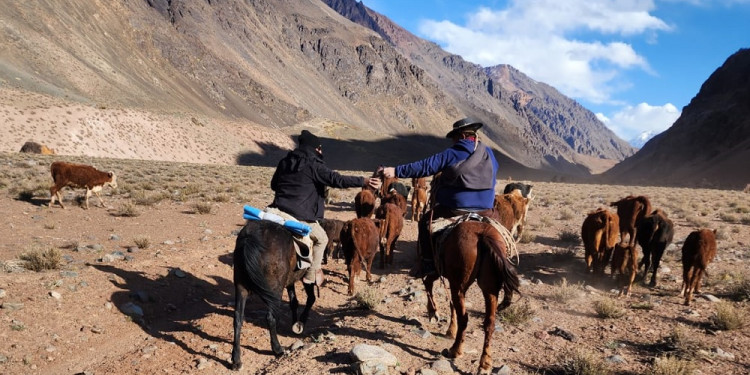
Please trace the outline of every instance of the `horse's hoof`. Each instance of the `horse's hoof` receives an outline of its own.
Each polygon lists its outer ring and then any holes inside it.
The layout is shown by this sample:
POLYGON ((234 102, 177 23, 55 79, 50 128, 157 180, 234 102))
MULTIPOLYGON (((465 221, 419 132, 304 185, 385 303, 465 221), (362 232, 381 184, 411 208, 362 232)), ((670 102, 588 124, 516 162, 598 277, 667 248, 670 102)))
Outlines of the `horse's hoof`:
POLYGON ((491 374, 491 369, 485 369, 479 368, 476 374, 479 375, 486 375, 491 374))
POLYGON ((298 321, 299 322, 295 322, 292 327, 292 331, 296 334, 300 334, 302 333, 304 329, 304 325, 303 323, 298 321))
POLYGON ((446 348, 442 350, 441 354, 445 357, 450 359, 454 359, 459 357, 463 354, 461 353, 456 353, 451 350, 446 348))
POLYGON ((240 370, 242 367, 242 363, 233 363, 231 367, 231 370, 236 371, 240 370))

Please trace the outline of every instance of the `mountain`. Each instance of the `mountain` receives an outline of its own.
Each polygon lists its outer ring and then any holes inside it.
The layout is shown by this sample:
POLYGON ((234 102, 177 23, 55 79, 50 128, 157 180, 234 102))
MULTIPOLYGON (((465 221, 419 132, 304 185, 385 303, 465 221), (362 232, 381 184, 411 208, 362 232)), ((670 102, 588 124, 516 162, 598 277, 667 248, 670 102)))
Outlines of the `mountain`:
MULTIPOLYGON (((38 0, 6 3, 0 15, 3 36, 0 40, 0 120, 5 124, 0 141, 0 150, 16 152, 28 139, 47 145, 62 154, 217 163, 273 163, 293 144, 289 137, 306 127, 323 136, 329 163, 336 168, 370 168, 370 163, 396 163, 420 158, 445 146, 444 136, 455 119, 471 114, 485 121, 485 141, 497 149, 506 173, 515 173, 514 177, 562 175, 587 176, 625 158, 635 151, 605 128, 590 113, 550 87, 529 79, 511 67, 482 68, 412 35, 383 17, 365 8, 357 25, 319 0, 238 1, 139 0, 104 2, 57 2, 38 0)), ((362 3, 340 1, 340 8, 363 8, 362 3)))
POLYGON ((694 186, 724 188, 742 188, 750 182, 750 169, 747 164, 750 159, 750 84, 750 49, 741 49, 726 60, 704 83, 698 93, 683 110, 681 115, 669 129, 651 139, 635 154, 602 175, 604 181, 621 183, 672 186, 694 186))
POLYGON ((643 132, 637 136, 631 139, 628 143, 632 146, 639 149, 643 147, 645 144, 647 142, 657 134, 653 131, 645 131, 643 132))
POLYGON ((577 173, 600 172, 635 152, 634 148, 618 137, 596 118, 594 114, 548 85, 535 81, 513 67, 506 65, 484 68, 445 51, 435 44, 417 37, 394 23, 386 17, 366 7, 363 3, 352 0, 322 0, 336 11, 352 21, 376 32, 395 47, 414 64, 421 68, 457 103, 457 107, 467 113, 471 113, 483 119, 493 127, 488 132, 499 148, 519 162, 532 168, 547 169, 577 173))

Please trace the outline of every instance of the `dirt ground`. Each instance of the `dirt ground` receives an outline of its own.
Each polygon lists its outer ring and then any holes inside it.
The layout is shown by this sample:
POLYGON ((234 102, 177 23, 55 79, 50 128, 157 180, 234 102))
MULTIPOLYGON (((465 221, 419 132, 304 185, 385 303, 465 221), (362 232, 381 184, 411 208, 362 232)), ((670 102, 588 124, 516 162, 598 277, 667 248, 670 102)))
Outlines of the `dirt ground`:
MULTIPOLYGON (((106 209, 92 196, 89 210, 82 209, 75 200, 83 191, 65 189, 66 209, 46 206, 50 194, 44 192, 51 158, 2 154, 3 179, 0 183, 0 260, 5 271, 0 275, 0 374, 181 374, 188 373, 229 374, 233 329, 232 253, 237 231, 243 226, 242 205, 262 207, 270 202, 269 172, 256 179, 257 187, 245 196, 210 200, 210 183, 188 200, 164 199, 153 204, 137 206, 139 215, 122 215, 137 191, 127 186, 149 184, 149 174, 123 179, 117 191, 105 190, 106 209), (55 249, 63 256, 59 270, 25 271, 18 255, 55 249), (13 187, 41 180, 26 193, 13 187), (195 207, 198 202, 210 205, 210 213, 201 214, 195 207)), ((652 371, 654 358, 676 354, 666 340, 678 330, 690 338, 691 350, 681 356, 702 374, 738 374, 750 372, 748 328, 722 331, 711 322, 719 304, 700 296, 687 308, 678 296, 681 280, 679 249, 687 234, 699 225, 720 230, 719 255, 709 268, 710 276, 703 289, 747 314, 747 304, 733 301, 731 291, 747 274, 750 233, 741 213, 748 203, 746 192, 586 185, 532 182, 536 195, 529 212, 528 237, 518 245, 522 295, 514 300, 514 306, 526 306, 530 316, 514 324, 499 318, 492 343, 495 370, 505 365, 513 373, 563 373, 563 364, 583 352, 617 374, 642 374, 652 371), (675 244, 669 248, 659 273, 659 286, 651 289, 638 282, 632 296, 614 301, 625 312, 621 318, 605 319, 598 317, 592 303, 615 295, 611 279, 596 280, 585 274, 581 241, 567 241, 564 234, 579 233, 585 213, 632 193, 647 194, 655 206, 665 209, 676 224, 675 244), (561 299, 564 279, 574 294, 561 299)), ((415 260, 416 223, 407 220, 397 246, 394 264, 384 270, 374 267, 375 282, 369 287, 361 274, 357 290, 371 289, 382 297, 375 310, 365 310, 346 293, 347 279, 344 261, 333 261, 323 267, 327 278, 303 334, 292 334, 288 309, 280 320, 280 342, 291 351, 278 359, 271 354, 263 304, 256 297, 249 300, 242 336, 243 374, 292 374, 357 373, 349 350, 362 343, 380 346, 395 356, 399 364, 388 373, 414 374, 429 368, 453 342, 443 335, 448 322, 428 323, 422 283, 407 276, 415 260)), ((454 374, 475 373, 484 338, 481 326, 485 308, 478 287, 472 286, 468 294, 470 316, 464 356, 450 362, 454 374)), ((354 215, 352 204, 356 189, 337 190, 325 216, 349 221, 354 215)), ((174 164, 172 179, 206 173, 207 166, 174 164)), ((441 315, 449 314, 445 288, 438 282, 435 287, 441 315)), ((245 174, 247 169, 229 167, 229 171, 245 174)))

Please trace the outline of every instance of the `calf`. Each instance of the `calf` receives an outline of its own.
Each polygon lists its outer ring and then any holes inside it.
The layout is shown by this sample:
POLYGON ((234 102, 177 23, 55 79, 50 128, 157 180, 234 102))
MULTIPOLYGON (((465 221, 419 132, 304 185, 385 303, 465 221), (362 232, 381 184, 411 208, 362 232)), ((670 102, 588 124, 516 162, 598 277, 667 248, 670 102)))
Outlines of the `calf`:
POLYGON ((363 217, 354 219, 345 223, 341 233, 342 247, 346 262, 349 278, 348 295, 353 295, 354 293, 356 279, 363 267, 365 268, 367 281, 371 282, 371 268, 374 258, 378 251, 379 239, 379 232, 373 220, 368 217, 363 217))
POLYGON ((526 198, 531 198, 533 197, 532 193, 533 187, 532 185, 515 182, 506 184, 504 189, 503 194, 508 194, 515 190, 519 190, 522 196, 526 198))
POLYGON ((355 213, 358 218, 366 217, 370 218, 374 212, 376 199, 375 193, 371 190, 364 188, 355 197, 355 213))
POLYGON ((112 172, 102 172, 89 165, 76 164, 58 161, 51 164, 51 174, 55 184, 50 189, 51 199, 49 204, 50 208, 54 203, 56 198, 58 199, 61 207, 65 208, 62 201, 60 190, 66 186, 75 187, 82 187, 86 188, 85 203, 85 209, 89 208, 89 198, 92 192, 98 197, 102 207, 106 207, 100 193, 104 187, 109 186, 113 188, 117 188, 117 176, 112 172))
POLYGON ((611 202, 609 206, 617 207, 617 213, 619 217, 619 227, 621 238, 621 242, 624 242, 625 236, 627 233, 629 235, 628 244, 632 245, 635 244, 637 228, 639 221, 651 211, 651 205, 649 199, 644 196, 634 196, 630 195, 616 202, 611 202))
POLYGON ((585 250, 586 268, 587 272, 592 271, 596 274, 603 275, 607 264, 619 236, 619 220, 617 215, 603 208, 600 208, 595 211, 590 212, 584 220, 581 231, 581 237, 583 241, 585 250))
POLYGON ((428 196, 427 195, 427 188, 426 184, 422 186, 415 185, 413 190, 412 195, 411 205, 412 213, 411 219, 418 222, 421 216, 426 209, 428 196))
POLYGON ((644 282, 649 269, 653 266, 653 271, 649 287, 655 287, 657 283, 656 278, 661 259, 666 248, 673 241, 674 231, 674 227, 673 223, 662 210, 658 209, 649 215, 644 217, 640 222, 636 236, 638 243, 643 248, 643 257, 638 267, 644 266, 644 282))
POLYGON ((380 255, 381 253, 380 269, 385 268, 385 264, 392 264, 395 245, 402 231, 404 223, 402 212, 397 206, 392 203, 384 203, 376 209, 375 217, 379 219, 380 239, 380 255))
POLYGON ((500 223, 513 235, 517 243, 520 239, 525 225, 525 217, 528 207, 529 199, 522 196, 517 192, 512 192, 514 193, 499 195, 495 195, 494 208, 500 218, 500 223))
POLYGON ((320 224, 326 233, 328 238, 328 242, 326 248, 323 259, 323 264, 327 264, 329 258, 334 258, 334 250, 341 250, 341 233, 345 221, 334 219, 325 218, 320 220, 320 224))
POLYGON ((614 248, 611 266, 613 275, 617 275, 617 284, 620 291, 619 292, 618 297, 623 295, 629 296, 632 288, 632 284, 637 273, 637 259, 638 255, 636 246, 621 243, 617 243, 614 248))
POLYGON ((682 289, 680 295, 685 297, 684 305, 689 305, 692 299, 693 292, 700 293, 700 286, 702 277, 706 272, 706 268, 716 255, 717 248, 716 237, 716 230, 701 229, 703 230, 694 231, 689 234, 684 243, 682 249, 683 278, 682 289))

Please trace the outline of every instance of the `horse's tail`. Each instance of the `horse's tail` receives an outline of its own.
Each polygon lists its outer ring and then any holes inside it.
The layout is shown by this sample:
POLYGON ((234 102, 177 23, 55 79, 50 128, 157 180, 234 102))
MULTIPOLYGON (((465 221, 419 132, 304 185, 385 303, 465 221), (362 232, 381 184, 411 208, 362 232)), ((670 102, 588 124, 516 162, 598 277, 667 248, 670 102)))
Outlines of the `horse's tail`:
POLYGON ((269 251, 263 239, 259 228, 254 228, 237 246, 241 251, 239 259, 235 254, 235 267, 243 267, 242 271, 245 275, 245 279, 249 284, 248 289, 257 294, 262 301, 270 308, 276 312, 280 309, 281 301, 280 296, 273 292, 265 276, 261 260, 262 254, 269 251))
POLYGON ((510 305, 514 291, 520 294, 520 281, 517 272, 515 268, 508 259, 504 247, 501 242, 502 237, 492 235, 486 232, 482 236, 482 241, 489 252, 491 259, 498 269, 501 280, 504 293, 504 298, 499 308, 502 310, 510 305))

